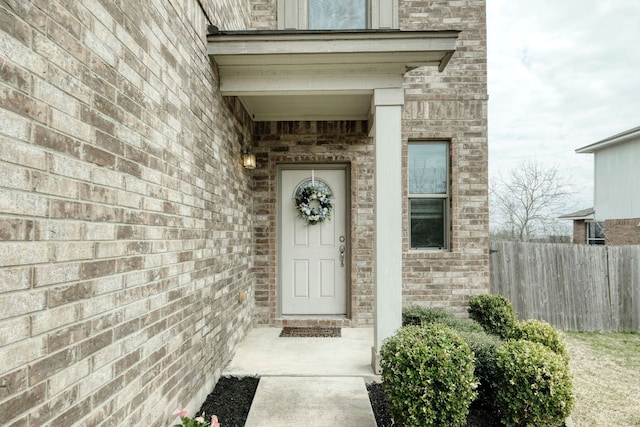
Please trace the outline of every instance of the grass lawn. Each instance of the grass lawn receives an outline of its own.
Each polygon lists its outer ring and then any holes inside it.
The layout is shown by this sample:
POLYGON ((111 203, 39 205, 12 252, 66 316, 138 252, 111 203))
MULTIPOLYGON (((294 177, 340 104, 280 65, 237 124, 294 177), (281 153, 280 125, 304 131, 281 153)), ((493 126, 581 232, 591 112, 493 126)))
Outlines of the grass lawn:
POLYGON ((570 332, 564 334, 571 359, 570 365, 574 379, 574 387, 576 398, 574 409, 571 415, 575 425, 581 427, 619 427, 640 426, 640 334, 604 333, 578 333, 570 332))

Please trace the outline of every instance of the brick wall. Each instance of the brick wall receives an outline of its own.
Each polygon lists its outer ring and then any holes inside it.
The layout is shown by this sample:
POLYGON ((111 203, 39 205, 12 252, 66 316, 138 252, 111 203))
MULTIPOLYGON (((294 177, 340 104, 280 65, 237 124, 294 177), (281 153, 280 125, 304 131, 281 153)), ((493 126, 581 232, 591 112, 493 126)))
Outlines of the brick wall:
MULTIPOLYGON (((410 140, 447 140, 451 142, 451 251, 409 251, 407 205, 404 206, 404 225, 403 284, 404 304, 445 307, 463 316, 471 296, 489 291, 488 186, 486 31, 485 0, 447 0, 409 1, 399 0, 399 22, 401 30, 461 30, 456 52, 443 74, 429 68, 422 68, 408 73, 405 80, 405 105, 403 115, 404 163, 406 167, 406 143, 410 140)), ((324 136, 315 147, 317 123, 289 124, 281 141, 277 135, 284 130, 274 123, 258 128, 260 160, 269 164, 268 171, 256 171, 256 205, 260 213, 256 215, 257 260, 256 308, 257 322, 267 324, 282 323, 276 319, 275 262, 275 161, 331 161, 333 157, 352 164, 352 171, 366 171, 368 179, 373 180, 373 153, 369 142, 357 147, 334 145, 324 136)), ((351 292, 359 301, 352 301, 354 325, 369 325, 372 321, 373 294, 372 281, 373 251, 373 203, 363 181, 352 188, 352 201, 361 211, 360 216, 351 213, 360 228, 353 236, 364 236, 354 247, 363 249, 351 264, 359 266, 352 273, 351 292)), ((254 26, 261 29, 276 29, 276 0, 257 0, 253 2, 254 26)), ((342 124, 324 124, 340 128, 342 124)), ((405 177, 403 192, 407 194, 405 177)))
POLYGON ((351 307, 350 319, 339 323, 343 325, 360 326, 373 324, 372 276, 373 224, 373 144, 367 134, 367 122, 353 121, 338 122, 256 122, 256 142, 254 147, 258 165, 254 172, 256 259, 256 308, 256 323, 274 325, 313 324, 328 325, 331 321, 283 320, 277 318, 276 264, 277 250, 276 165, 290 163, 341 163, 350 165, 351 181, 351 248, 348 252, 351 257, 350 283, 351 307))
POLYGON ((277 0, 252 0, 252 27, 257 30, 272 30, 277 29, 277 0))
POLYGON ((577 244, 587 244, 587 225, 585 220, 573 220, 573 232, 572 243, 577 244))
MULTIPOLYGON (((0 307, 0 425, 159 425, 168 425, 176 406, 190 404, 196 410, 250 324, 253 287, 253 256, 251 176, 239 164, 240 134, 251 137, 250 121, 234 100, 224 100, 216 93, 217 75, 206 54, 206 17, 197 0, 152 0, 137 8, 138 2, 10 0, 0 4, 0 307), (248 294, 247 302, 239 303, 241 294, 248 294)), ((212 23, 226 29, 243 29, 250 25, 249 1, 202 1, 212 23)))
MULTIPOLYGON (((408 249, 408 214, 406 204, 404 214, 405 223, 404 286, 404 305, 416 304, 445 307, 462 315, 466 313, 469 296, 489 291, 487 139, 486 15, 484 0, 454 0, 405 1, 399 0, 400 28, 404 30, 437 30, 454 29, 461 30, 455 53, 444 72, 440 73, 432 69, 419 69, 408 73, 405 79, 405 105, 403 117, 403 132, 405 140, 449 140, 451 149, 451 210, 450 251, 417 251, 408 249)), ((406 177, 403 189, 406 195, 406 177)), ((404 152, 406 165, 406 146, 404 152)))
POLYGON ((640 218, 635 218, 631 219, 614 219, 606 220, 604 225, 606 238, 606 245, 635 245, 640 244, 640 227, 638 226, 640 223, 640 218))
MULTIPOLYGON (((252 139, 252 125, 238 102, 218 96, 216 71, 206 55, 206 26, 209 22, 223 29, 275 28, 275 0, 149 1, 141 12, 128 1, 9 1, 0 6, 0 233, 0 425, 59 425, 80 421, 88 425, 167 424, 176 405, 199 405, 250 324, 255 279, 257 322, 275 324, 275 164, 279 162, 338 162, 351 164, 352 198, 352 324, 365 325, 372 323, 373 153, 364 122, 268 123, 256 127, 259 168, 252 175, 239 166, 240 141, 252 139)), ((404 139, 445 138, 452 140, 452 250, 448 252, 405 252, 405 302, 449 306, 461 311, 470 294, 488 290, 486 179, 486 48, 483 1, 400 1, 401 29, 463 29, 458 50, 444 74, 421 70, 407 76, 404 139)))

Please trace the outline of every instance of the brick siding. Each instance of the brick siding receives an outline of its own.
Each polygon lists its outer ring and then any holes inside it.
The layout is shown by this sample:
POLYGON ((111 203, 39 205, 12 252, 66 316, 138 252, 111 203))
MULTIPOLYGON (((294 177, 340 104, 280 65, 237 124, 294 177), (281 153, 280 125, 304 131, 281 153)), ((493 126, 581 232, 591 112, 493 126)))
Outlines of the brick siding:
MULTIPOLYGON (((253 294, 253 259, 251 175, 240 166, 240 135, 250 139, 252 123, 235 101, 223 99, 217 92, 217 75, 206 53, 206 18, 197 0, 151 1, 136 9, 137 2, 11 0, 0 5, 0 303, 0 425, 169 425, 172 410, 193 400, 201 403, 250 325, 253 294)), ((225 29, 244 29, 250 25, 250 11, 247 1, 202 1, 213 24, 225 29)))
MULTIPOLYGON (((403 289, 405 306, 414 304, 444 307, 464 317, 470 296, 489 292, 488 217, 488 187, 486 29, 485 0, 432 0, 428 1, 399 1, 400 28, 404 30, 439 30, 454 29, 461 30, 455 53, 444 71, 440 73, 432 69, 420 69, 408 73, 405 79, 405 105, 403 117, 403 135, 405 140, 450 140, 451 162, 450 251, 421 251, 408 249, 408 213, 406 203, 404 213, 404 240, 403 289)), ((406 176, 403 190, 406 195, 406 176)), ((406 146, 404 154, 406 164, 406 146)))
MULTIPOLYGON (((635 245, 640 244, 640 218, 632 219, 612 219, 604 221, 605 241, 605 245, 635 245)), ((578 244, 587 244, 587 223, 583 220, 573 220, 573 243, 578 244)))
MULTIPOLYGON (((464 317, 470 296, 489 292, 488 184, 486 38, 485 0, 445 1, 405 1, 399 0, 399 22, 401 30, 461 30, 456 52, 443 74, 426 67, 410 72, 405 79, 405 105, 403 113, 403 144, 405 169, 408 140, 447 140, 451 142, 451 247, 449 251, 409 251, 407 203, 404 207, 403 301, 406 306, 415 304, 444 307, 464 317)), ((259 125, 257 131, 258 168, 255 172, 256 214, 256 237, 257 245, 256 320, 258 324, 283 324, 277 316, 275 267, 276 255, 275 163, 280 162, 348 162, 352 169, 352 202, 357 212, 352 212, 354 242, 353 247, 350 320, 353 326, 369 325, 373 318, 373 203, 371 197, 373 177, 373 150, 363 130, 356 146, 343 144, 350 128, 343 122, 327 122, 322 129, 332 129, 333 135, 322 135, 320 125, 314 121, 280 125, 276 123, 259 125)), ((259 13, 261 18, 260 29, 276 29, 276 0, 254 1, 254 14, 259 13)), ((293 321, 297 324, 318 323, 314 321, 293 321)), ((408 194, 404 177, 403 194, 408 194)))
POLYGON ((606 245, 635 245, 640 244, 640 218, 630 218, 626 219, 613 219, 605 220, 605 226, 606 245))
POLYGON ((354 121, 338 122, 262 122, 256 124, 256 143, 254 147, 258 165, 254 172, 256 259, 256 300, 255 315, 257 324, 291 326, 295 325, 358 326, 372 325, 373 321, 372 275, 373 265, 373 239, 374 227, 373 208, 374 188, 373 144, 368 136, 367 122, 354 121), (346 320, 329 319, 321 320, 295 319, 282 320, 278 316, 276 270, 277 250, 276 165, 289 163, 336 163, 349 164, 351 176, 351 248, 347 252, 352 256, 349 288, 351 297, 351 312, 346 320))
POLYGON ((587 244, 587 224, 585 220, 573 220, 573 235, 572 242, 575 244, 587 244))
MULTIPOLYGON (((276 318, 275 177, 278 162, 341 162, 351 165, 351 313, 343 325, 364 326, 373 322, 373 146, 367 135, 367 122, 286 122, 253 124, 237 99, 220 97, 216 67, 206 54, 206 25, 213 24, 224 30, 275 29, 275 0, 220 0, 148 1, 142 11, 131 2, 11 0, 0 5, 0 280, 0 425, 168 425, 177 406, 200 404, 252 323, 274 325, 287 323, 276 318), (241 168, 239 156, 243 141, 254 141, 259 166, 252 173, 241 168)), ((404 303, 448 307, 462 314, 470 295, 488 291, 486 48, 484 1, 399 1, 401 29, 461 29, 458 49, 444 74, 423 68, 407 74, 403 130, 405 160, 407 140, 444 139, 451 140, 451 251, 409 251, 405 224, 404 303)))

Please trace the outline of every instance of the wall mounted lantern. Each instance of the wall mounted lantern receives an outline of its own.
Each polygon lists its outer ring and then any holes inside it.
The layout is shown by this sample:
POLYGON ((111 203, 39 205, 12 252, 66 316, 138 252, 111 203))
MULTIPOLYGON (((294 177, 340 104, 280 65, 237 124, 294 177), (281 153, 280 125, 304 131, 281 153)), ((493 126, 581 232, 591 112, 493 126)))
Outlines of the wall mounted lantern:
POLYGON ((245 149, 242 153, 242 159, 243 167, 247 169, 255 169, 256 165, 256 157, 249 149, 245 149))

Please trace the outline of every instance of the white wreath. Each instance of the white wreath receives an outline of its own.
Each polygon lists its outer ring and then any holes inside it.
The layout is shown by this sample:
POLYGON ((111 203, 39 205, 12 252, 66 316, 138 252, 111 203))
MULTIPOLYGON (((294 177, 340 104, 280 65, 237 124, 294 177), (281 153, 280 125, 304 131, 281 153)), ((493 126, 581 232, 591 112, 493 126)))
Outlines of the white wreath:
POLYGON ((313 225, 322 222, 326 219, 330 219, 332 207, 330 196, 330 194, 324 191, 317 186, 313 185, 308 185, 298 191, 295 200, 296 207, 300 217, 304 219, 308 224, 313 225))

